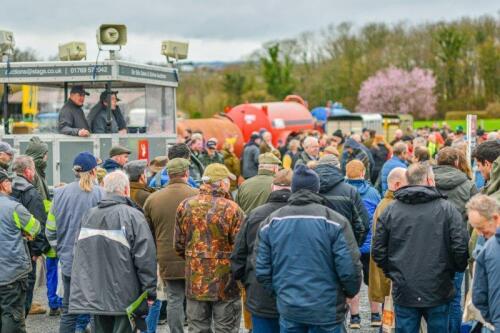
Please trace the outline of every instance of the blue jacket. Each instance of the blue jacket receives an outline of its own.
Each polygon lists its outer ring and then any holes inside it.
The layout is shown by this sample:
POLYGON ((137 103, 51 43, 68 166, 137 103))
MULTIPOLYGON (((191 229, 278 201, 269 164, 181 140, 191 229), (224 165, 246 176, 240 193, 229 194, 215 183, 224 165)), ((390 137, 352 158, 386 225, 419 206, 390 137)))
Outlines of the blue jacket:
POLYGON ((347 183, 355 187, 361 196, 363 204, 368 212, 369 218, 369 226, 367 235, 364 242, 360 248, 361 254, 369 254, 370 252, 372 233, 373 216, 376 209, 381 199, 379 192, 375 188, 370 185, 368 181, 360 179, 353 180, 351 179, 346 179, 346 183, 347 183))
MULTIPOLYGON (((150 181, 149 183, 149 187, 154 189, 158 188, 162 188, 166 186, 169 182, 169 177, 165 167, 160 173, 159 175, 155 175, 150 181), (160 184, 158 184, 158 177, 160 181, 160 184)), ((198 188, 199 184, 190 176, 188 180, 188 184, 192 187, 194 188, 198 188)))
POLYGON ((349 223, 343 216, 324 206, 325 199, 319 195, 307 190, 299 190, 291 195, 287 205, 271 214, 261 225, 256 258, 256 277, 265 289, 275 294, 279 314, 287 320, 310 325, 331 325, 343 322, 346 311, 346 297, 352 297, 359 292, 361 281, 361 267, 358 247, 349 223))
POLYGON ((407 163, 396 156, 393 156, 392 158, 385 162, 382 168, 381 173, 381 177, 382 195, 384 195, 388 188, 387 179, 387 178, 389 174, 394 168, 401 167, 406 169, 407 167, 407 163))
POLYGON ((496 230, 496 235, 488 240, 476 260, 476 266, 473 285, 473 303, 481 313, 484 319, 496 328, 495 332, 500 332, 500 228, 496 230))

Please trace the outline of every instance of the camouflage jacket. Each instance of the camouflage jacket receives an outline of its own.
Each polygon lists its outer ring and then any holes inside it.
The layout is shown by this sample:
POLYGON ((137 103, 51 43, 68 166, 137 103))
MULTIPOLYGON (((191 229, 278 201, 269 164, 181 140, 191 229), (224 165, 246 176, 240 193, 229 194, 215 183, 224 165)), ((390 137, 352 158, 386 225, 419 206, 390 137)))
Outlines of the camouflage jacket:
POLYGON ((177 210, 175 232, 175 249, 178 255, 186 259, 186 296, 191 299, 202 301, 224 301, 239 298, 239 289, 231 274, 230 257, 236 237, 244 218, 244 213, 234 201, 230 200, 230 196, 220 188, 205 184, 200 187, 199 195, 183 200, 177 210))

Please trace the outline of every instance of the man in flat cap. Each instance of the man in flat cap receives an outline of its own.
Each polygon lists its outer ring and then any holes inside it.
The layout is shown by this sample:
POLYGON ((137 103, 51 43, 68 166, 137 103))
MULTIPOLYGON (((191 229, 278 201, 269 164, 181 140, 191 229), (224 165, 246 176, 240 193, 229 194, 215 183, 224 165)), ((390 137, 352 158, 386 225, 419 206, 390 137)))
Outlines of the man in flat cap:
POLYGON ((175 333, 183 333, 184 315, 184 310, 183 306, 185 298, 185 276, 184 272, 185 264, 184 259, 178 256, 174 250, 174 240, 173 240, 175 224, 175 219, 177 208, 184 199, 197 195, 199 191, 188 184, 190 161, 183 158, 173 158, 167 163, 166 168, 169 178, 168 184, 162 189, 150 195, 144 206, 144 213, 152 232, 157 248, 157 258, 160 276, 165 283, 167 290, 167 296, 168 300, 167 307, 168 318, 167 319, 170 332, 175 333))
POLYGON ((129 177, 130 185, 130 196, 131 200, 135 202, 138 206, 142 208, 146 200, 150 195, 153 191, 147 186, 147 182, 146 169, 148 165, 147 160, 136 160, 128 162, 124 166, 124 170, 129 177))
POLYGON ((99 101, 90 111, 87 120, 92 133, 97 134, 112 133, 127 134, 127 129, 126 122, 120 108, 116 103, 121 100, 117 97, 118 91, 110 91, 106 90, 101 93, 99 101), (111 116, 109 126, 108 125, 108 105, 111 105, 111 116), (111 102, 109 104, 109 98, 111 102))
POLYGON ((268 198, 272 191, 272 183, 275 175, 279 170, 282 162, 272 153, 266 153, 259 156, 259 163, 257 176, 248 179, 243 182, 238 192, 236 200, 239 205, 247 214, 255 208, 267 202, 268 198))
POLYGON ((102 166, 108 173, 118 170, 122 170, 124 165, 128 162, 129 155, 131 154, 131 150, 125 147, 121 146, 113 146, 110 151, 109 158, 105 160, 102 166))
POLYGON ((89 93, 85 91, 84 87, 80 85, 76 85, 71 88, 70 95, 68 100, 59 112, 58 123, 58 129, 60 134, 75 136, 86 137, 90 136, 90 128, 84 114, 82 107, 84 105, 85 97, 89 95, 89 93))

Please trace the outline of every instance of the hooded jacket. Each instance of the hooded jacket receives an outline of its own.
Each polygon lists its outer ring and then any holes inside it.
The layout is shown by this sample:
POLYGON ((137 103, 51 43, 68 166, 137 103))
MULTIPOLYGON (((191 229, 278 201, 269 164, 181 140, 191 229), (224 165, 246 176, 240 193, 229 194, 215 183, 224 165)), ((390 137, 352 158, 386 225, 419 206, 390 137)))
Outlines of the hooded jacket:
POLYGON ((255 275, 255 260, 254 251, 257 234, 262 222, 273 212, 286 205, 291 193, 289 190, 279 190, 271 193, 267 202, 263 205, 252 210, 247 217, 243 226, 238 234, 236 241, 235 246, 231 255, 231 265, 234 278, 241 281, 245 287, 247 297, 245 304, 248 311, 257 316, 267 318, 278 318, 279 314, 276 308, 276 301, 257 281, 255 275))
POLYGON ((363 204, 365 207, 369 217, 369 225, 366 237, 364 242, 360 248, 361 254, 369 254, 371 246, 372 232, 373 217, 376 209, 381 199, 380 195, 376 189, 370 185, 368 181, 361 179, 347 179, 346 183, 356 188, 362 199, 363 204))
POLYGON ((255 142, 251 140, 245 146, 243 151, 242 164, 242 175, 244 179, 247 179, 256 176, 258 172, 258 167, 259 163, 258 160, 260 153, 260 148, 255 142))
POLYGON ((493 163, 491 172, 490 177, 486 186, 483 188, 482 193, 492 197, 498 201, 500 201, 500 155, 493 163))
POLYGON ((110 173, 117 170, 122 170, 123 168, 124 167, 114 160, 110 158, 107 158, 102 165, 102 169, 103 167, 105 169, 107 173, 110 173))
POLYGON ((478 193, 478 191, 474 183, 470 180, 467 177, 463 172, 451 166, 445 165, 438 165, 433 167, 435 178, 436 186, 439 191, 447 197, 449 201, 453 203, 458 210, 462 215, 465 222, 467 218, 465 206, 472 196, 478 193))
POLYGON ((365 179, 370 180, 370 177, 372 166, 374 163, 373 158, 370 151, 363 145, 359 143, 353 139, 349 138, 344 145, 344 150, 342 154, 341 163, 341 169, 343 174, 347 173, 346 172, 346 164, 352 160, 360 160, 364 164, 366 171, 365 175, 365 179), (350 153, 348 152, 347 148, 352 148, 354 152, 350 153))
POLYGON ((36 137, 31 138, 27 148, 25 152, 26 155, 32 157, 34 161, 36 170, 36 175, 34 181, 34 185, 37 190, 41 196, 45 206, 48 207, 48 202, 50 198, 48 185, 47 184, 46 175, 47 161, 44 160, 45 155, 49 152, 47 143, 43 142, 40 138, 35 136, 36 137))
POLYGON ((398 157, 394 155, 393 157, 385 162, 381 170, 381 174, 380 175, 381 179, 381 183, 382 193, 383 195, 387 191, 388 187, 387 179, 390 172, 395 168, 400 167, 406 169, 408 167, 406 162, 402 160, 398 157))
POLYGON ((258 170, 258 175, 246 180, 241 184, 237 194, 236 201, 241 208, 246 212, 244 213, 249 213, 253 209, 265 203, 268 199, 272 191, 272 183, 274 179, 274 173, 271 171, 263 169, 258 170))
POLYGON ((346 297, 354 297, 359 291, 361 283, 361 268, 359 251, 349 223, 343 216, 326 207, 324 198, 304 188, 291 195, 286 206, 272 213, 260 227, 256 259, 256 279, 267 291, 275 293, 280 317, 299 323, 313 325, 331 325, 343 322, 347 310, 346 297))
POLYGON ((473 295, 472 297, 473 303, 486 321, 493 324, 496 333, 500 328, 500 241, 500 227, 496 232, 495 236, 491 237, 486 243, 476 260, 476 266, 473 283, 473 295))
POLYGON ((71 277, 71 291, 69 309, 70 313, 109 315, 125 315, 125 309, 139 297, 144 291, 148 291, 148 299, 156 299, 157 274, 156 253, 154 241, 144 216, 128 197, 108 194, 97 206, 89 210, 83 219, 75 247, 74 262, 71 277))
POLYGON ((46 252, 51 248, 45 236, 45 227, 47 216, 41 196, 33 185, 23 177, 18 175, 14 179, 12 183, 12 192, 11 196, 20 202, 35 218, 40 224, 40 231, 34 240, 28 242, 31 255, 39 256, 46 252))
POLYGON ((77 180, 60 188, 55 189, 53 202, 48 215, 46 227, 46 236, 51 246, 55 249, 60 260, 62 274, 69 277, 72 269, 74 245, 79 231, 82 219, 90 208, 95 207, 101 200, 104 196, 104 190, 98 186, 94 186, 91 192, 86 192, 81 189, 77 180))
POLYGON ((463 272, 467 266, 468 253, 467 249, 468 241, 468 232, 459 212, 435 187, 421 186, 406 186, 395 192, 395 201, 382 213, 377 222, 377 230, 373 241, 372 256, 376 263, 393 282, 393 296, 395 304, 407 307, 434 307, 448 302, 454 297, 455 292, 453 284, 455 272, 463 272))
POLYGON ((90 127, 92 133, 96 134, 111 133, 118 133, 119 130, 127 129, 126 122, 120 109, 118 105, 115 110, 111 110, 111 131, 108 130, 107 123, 107 107, 100 100, 90 111, 87 118, 87 121, 90 127))
POLYGON ((315 171, 320 178, 320 194, 325 197, 327 206, 343 216, 350 222, 356 240, 361 247, 366 237, 369 227, 369 217, 368 213, 356 188, 344 182, 344 178, 339 169, 332 165, 324 164, 316 166, 315 171))
POLYGON ((26 239, 22 236, 24 232, 32 237, 36 237, 40 230, 40 224, 22 205, 10 197, 4 194, 0 194, 0 245, 2 249, 0 253, 0 286, 6 286, 22 278, 26 278, 32 269, 31 259, 29 255, 26 239))

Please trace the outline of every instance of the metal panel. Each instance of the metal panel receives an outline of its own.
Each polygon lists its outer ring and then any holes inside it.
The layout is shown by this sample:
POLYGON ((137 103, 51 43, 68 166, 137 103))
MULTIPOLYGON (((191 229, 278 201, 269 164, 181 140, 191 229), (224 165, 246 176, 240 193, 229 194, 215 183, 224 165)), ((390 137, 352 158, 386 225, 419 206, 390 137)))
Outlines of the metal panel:
POLYGON ((80 152, 86 151, 93 152, 94 150, 94 141, 69 141, 61 140, 59 142, 60 158, 57 169, 59 170, 60 176, 60 182, 68 183, 74 181, 75 177, 72 170, 74 157, 80 152))
POLYGON ((98 155, 103 161, 109 157, 109 152, 111 149, 113 145, 113 141, 112 138, 106 138, 102 137, 104 138, 100 138, 99 143, 99 151, 95 151, 97 157, 98 155))

